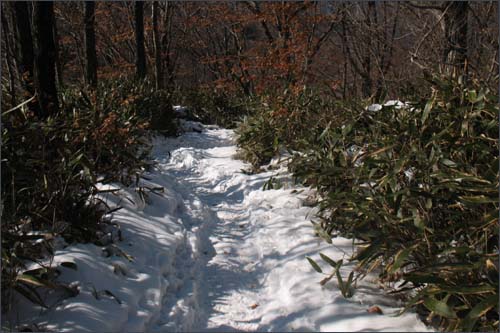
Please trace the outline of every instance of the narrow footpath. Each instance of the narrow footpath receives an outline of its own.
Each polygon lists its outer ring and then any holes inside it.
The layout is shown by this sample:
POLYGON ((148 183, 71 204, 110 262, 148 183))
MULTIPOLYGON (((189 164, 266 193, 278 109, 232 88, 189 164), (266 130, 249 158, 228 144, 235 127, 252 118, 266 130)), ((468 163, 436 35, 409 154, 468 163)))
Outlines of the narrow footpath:
MULTIPOLYGON (((105 192, 101 198, 111 207, 122 207, 111 217, 121 231, 118 236, 113 231, 103 236, 103 245, 87 244, 67 244, 60 239, 53 260, 44 264, 57 267, 60 272, 58 279, 78 292, 70 298, 52 290, 45 297, 48 309, 39 308, 20 296, 11 312, 4 317, 9 327, 28 327, 35 331, 80 332, 102 332, 271 331, 429 331, 413 311, 396 317, 403 304, 376 285, 374 276, 368 276, 357 284, 353 297, 347 299, 342 296, 334 278, 323 286, 318 283, 333 270, 319 258, 319 251, 336 260, 343 259, 347 263, 353 251, 353 240, 338 237, 330 245, 314 235, 311 222, 315 217, 315 209, 307 204, 311 191, 294 185, 285 167, 276 161, 264 173, 250 174, 244 172, 250 166, 235 158, 234 134, 231 130, 185 122, 192 130, 176 138, 154 138, 152 155, 158 164, 137 184, 128 188, 118 184, 98 185, 105 192), (308 255, 320 264, 324 274, 317 273, 306 260, 308 255), (280 184, 279 189, 262 189, 271 176, 280 184), (382 311, 367 311, 375 305, 382 311)), ((352 262, 342 267, 341 272, 345 279, 354 266, 352 262)))
MULTIPOLYGON (((397 300, 383 296, 384 292, 368 280, 359 284, 354 297, 350 299, 343 298, 333 279, 323 287, 318 282, 324 277, 314 271, 305 258, 311 256, 320 262, 318 253, 321 251, 336 260, 349 257, 353 250, 351 240, 340 238, 335 240, 332 246, 314 236, 311 221, 314 217, 314 209, 303 204, 311 192, 304 188, 296 189, 284 167, 276 166, 275 170, 253 175, 242 172, 249 166, 235 158, 236 150, 233 140, 233 131, 214 128, 199 133, 191 132, 177 139, 171 139, 168 145, 156 144, 154 155, 160 159, 160 171, 176 178, 175 191, 181 194, 186 208, 182 217, 185 227, 195 236, 190 249, 191 261, 179 268, 191 281, 179 293, 166 293, 161 315, 151 330, 159 332, 166 330, 197 331, 358 331, 423 331, 427 330, 414 313, 396 317, 392 316, 400 309, 397 300), (263 190, 263 186, 273 175, 284 188, 277 190, 263 190), (366 312, 373 304, 383 310, 383 315, 366 312)), ((327 265, 322 265, 326 274, 331 272, 327 265)), ((346 276, 352 264, 344 267, 346 276)))

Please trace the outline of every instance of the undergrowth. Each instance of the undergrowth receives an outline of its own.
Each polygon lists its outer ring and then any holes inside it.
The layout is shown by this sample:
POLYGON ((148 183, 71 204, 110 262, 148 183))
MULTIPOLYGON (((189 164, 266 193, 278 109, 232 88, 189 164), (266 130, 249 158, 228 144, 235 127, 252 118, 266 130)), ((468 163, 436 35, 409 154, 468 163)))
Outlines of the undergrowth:
MULTIPOLYGON (((358 249, 352 259, 357 262, 357 280, 372 271, 378 272, 381 281, 392 286, 393 292, 408 295, 407 308, 415 307, 427 323, 448 331, 498 331, 498 188, 499 184, 498 167, 498 97, 475 82, 466 86, 458 82, 433 78, 433 91, 425 99, 401 106, 385 106, 375 113, 359 106, 332 102, 324 103, 303 95, 295 100, 282 101, 272 107, 263 107, 261 112, 243 122, 239 129, 239 144, 245 158, 256 166, 266 162, 282 148, 288 148, 293 154, 289 167, 298 181, 317 189, 322 199, 318 203, 320 211, 316 228, 319 235, 330 242, 333 237, 342 236, 356 239, 358 249)), ((322 258, 338 272, 338 263, 322 258)))
POLYGON ((262 98, 263 102, 254 107, 251 114, 243 118, 236 129, 239 157, 251 163, 254 169, 258 170, 261 165, 269 163, 272 158, 280 154, 283 150, 300 151, 307 149, 309 142, 315 135, 319 134, 328 122, 335 122, 340 123, 344 119, 348 119, 352 112, 352 108, 359 106, 354 103, 341 102, 325 96, 321 96, 311 90, 306 90, 296 95, 287 94, 273 98, 262 98))
POLYGON ((199 88, 194 88, 189 90, 184 89, 173 93, 173 98, 174 103, 184 106, 188 109, 190 117, 194 120, 207 124, 214 124, 226 128, 235 128, 239 122, 244 116, 252 113, 258 100, 253 96, 233 95, 218 91, 199 88))
POLYGON ((25 106, 2 112, 2 158, 1 162, 2 240, 2 312, 10 308, 13 295, 18 293, 35 303, 46 307, 40 293, 44 290, 63 290, 68 296, 75 295, 76 291, 61 283, 56 283, 57 268, 45 267, 27 271, 27 264, 53 255, 55 239, 62 237, 67 242, 92 242, 98 244, 101 234, 108 229, 111 222, 106 217, 111 210, 96 197, 100 192, 95 184, 100 183, 120 182, 127 186, 138 181, 143 171, 151 165, 149 159, 148 129, 154 129, 166 134, 176 134, 177 130, 173 118, 169 94, 155 91, 149 83, 123 79, 101 83, 96 91, 68 89, 60 94, 61 107, 59 112, 46 119, 37 119, 25 106))

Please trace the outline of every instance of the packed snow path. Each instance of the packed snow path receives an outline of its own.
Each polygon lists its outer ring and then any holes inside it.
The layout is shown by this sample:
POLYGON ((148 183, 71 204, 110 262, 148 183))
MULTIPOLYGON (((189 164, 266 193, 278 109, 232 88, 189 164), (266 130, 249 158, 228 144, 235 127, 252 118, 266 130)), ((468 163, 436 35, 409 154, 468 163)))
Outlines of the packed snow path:
POLYGON ((250 176, 241 171, 249 166, 234 158, 236 151, 232 131, 213 128, 199 133, 189 133, 165 146, 157 143, 154 155, 159 157, 161 171, 176 178, 175 190, 183 196, 185 207, 183 219, 187 228, 196 235, 189 250, 191 256, 184 264, 192 281, 174 295, 166 293, 161 315, 151 331, 177 330, 186 331, 370 331, 393 330, 427 330, 414 313, 394 318, 396 301, 382 296, 383 292, 369 284, 360 285, 354 299, 345 300, 332 281, 323 288, 317 283, 324 277, 314 272, 304 257, 307 255, 317 258, 319 249, 336 259, 345 258, 352 250, 352 240, 336 239, 334 248, 315 237, 309 220, 314 214, 311 208, 303 205, 309 192, 305 189, 262 190, 264 183, 273 175, 286 185, 288 178, 284 168, 250 176), (371 305, 378 305, 384 312, 383 316, 366 312, 371 305))
MULTIPOLYGON (((242 172, 248 165, 234 158, 236 151, 232 131, 188 122, 195 130, 176 138, 154 138, 153 156, 158 163, 154 169, 147 173, 138 188, 164 187, 163 193, 149 193, 147 200, 141 200, 137 187, 123 188, 118 196, 107 193, 104 197, 110 206, 119 205, 124 208, 114 214, 114 220, 120 225, 122 240, 103 248, 92 244, 79 244, 64 246, 57 250, 53 264, 71 260, 78 267, 77 271, 62 267, 59 279, 78 288, 79 292, 76 297, 54 300, 49 310, 41 310, 22 300, 10 316, 12 325, 36 323, 35 330, 49 330, 63 332, 97 331, 116 332, 233 331, 429 331, 413 312, 397 317, 393 316, 402 308, 397 300, 387 297, 370 276, 358 284, 354 296, 349 299, 343 298, 334 279, 322 286, 318 283, 326 276, 316 273, 306 260, 306 255, 314 258, 327 274, 332 270, 318 258, 320 250, 334 260, 348 259, 353 250, 351 240, 337 237, 332 246, 314 236, 310 221, 314 216, 314 209, 304 204, 311 193, 308 189, 293 186, 285 168, 275 165, 272 171, 251 175, 242 172), (272 175, 283 183, 285 188, 277 190, 263 190, 263 186, 272 175), (384 314, 370 313, 366 310, 377 305, 384 314)), ((345 277, 352 266, 348 265, 341 270, 345 277)), ((103 189, 116 186, 105 185, 103 189)))

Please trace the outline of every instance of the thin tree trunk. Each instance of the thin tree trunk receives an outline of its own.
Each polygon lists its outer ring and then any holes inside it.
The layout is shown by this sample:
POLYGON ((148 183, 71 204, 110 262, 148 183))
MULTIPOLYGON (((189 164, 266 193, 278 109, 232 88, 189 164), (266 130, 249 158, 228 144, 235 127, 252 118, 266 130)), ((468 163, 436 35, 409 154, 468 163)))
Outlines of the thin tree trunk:
POLYGON ((136 46, 136 64, 137 76, 141 79, 145 78, 147 69, 146 68, 146 63, 144 41, 144 22, 143 18, 144 10, 143 1, 135 1, 135 24, 136 46))
POLYGON ((58 101, 56 84, 55 61, 55 46, 53 36, 53 30, 54 14, 52 1, 34 2, 34 32, 37 48, 35 59, 35 85, 40 108, 38 116, 41 118, 45 118, 57 112, 58 110, 58 101))
MULTIPOLYGON (((342 96, 344 100, 346 99, 347 95, 347 78, 348 64, 349 54, 347 48, 347 41, 345 25, 345 20, 346 19, 342 18, 341 23, 342 30, 341 31, 342 43, 342 47, 344 59, 343 74, 343 91, 342 96)), ((343 6, 344 11, 345 10, 345 6, 343 6)))
MULTIPOLYGON (((370 97, 372 93, 373 83, 372 75, 371 74, 372 70, 371 65, 371 59, 372 55, 370 53, 370 49, 373 44, 370 39, 369 46, 368 45, 365 51, 365 54, 363 62, 363 66, 365 74, 363 78, 362 89, 362 93, 364 98, 370 97)), ((367 18, 367 26, 369 30, 373 33, 372 29, 375 22, 376 16, 376 5, 374 1, 368 1, 367 18)))
POLYGON ((85 75, 85 82, 95 89, 97 86, 97 57, 96 53, 95 30, 95 2, 91 1, 86 1, 85 3, 84 26, 85 24, 85 48, 86 52, 85 75))
POLYGON ((16 101, 14 68, 14 64, 11 62, 15 59, 14 57, 14 53, 12 48, 11 31, 9 24, 5 15, 5 8, 6 10, 5 4, 2 4, 1 17, 2 29, 2 33, 5 45, 6 53, 4 57, 6 61, 9 80, 9 92, 11 96, 11 105, 14 106, 17 104, 16 101))
MULTIPOLYGON (((23 1, 12 2, 15 14, 15 21, 17 29, 17 36, 18 46, 17 48, 20 53, 18 57, 18 72, 20 73, 22 84, 28 95, 28 98, 35 94, 34 79, 34 53, 32 33, 31 31, 30 16, 27 2, 23 1)), ((39 113, 38 104, 34 102, 28 105, 33 112, 38 115, 39 113)))
POLYGON ((444 65, 444 73, 453 77, 458 76, 462 74, 466 74, 467 52, 467 34, 468 26, 467 22, 468 14, 468 1, 461 1, 459 2, 450 2, 447 4, 448 8, 444 18, 445 26, 445 31, 446 45, 443 56, 444 65))
POLYGON ((57 79, 60 87, 64 85, 63 79, 62 66, 61 61, 59 55, 59 39, 57 25, 57 20, 55 16, 54 15, 53 36, 55 48, 55 58, 57 75, 57 79))
POLYGON ((159 12, 159 6, 158 1, 154 1, 152 5, 152 12, 153 34, 153 38, 155 57, 155 69, 156 89, 158 90, 163 89, 163 84, 164 80, 163 75, 162 60, 162 56, 158 22, 159 12))
POLYGON ((164 61, 163 65, 164 72, 166 75, 166 85, 167 89, 171 89, 174 84, 174 80, 175 58, 173 58, 170 51, 172 43, 172 17, 174 13, 174 8, 171 2, 167 1, 166 0, 162 23, 165 28, 165 30, 161 39, 161 47, 162 57, 164 61))

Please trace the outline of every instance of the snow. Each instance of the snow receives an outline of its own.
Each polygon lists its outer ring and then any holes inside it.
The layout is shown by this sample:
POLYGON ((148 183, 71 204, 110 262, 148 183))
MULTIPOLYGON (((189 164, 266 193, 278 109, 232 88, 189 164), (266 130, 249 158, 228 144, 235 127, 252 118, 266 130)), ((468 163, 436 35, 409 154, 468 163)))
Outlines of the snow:
MULTIPOLYGON (((321 252, 336 260, 349 258, 353 251, 353 240, 336 237, 330 245, 315 236, 310 221, 314 219, 316 210, 305 203, 314 194, 310 189, 294 186, 284 166, 275 163, 273 170, 251 175, 244 172, 250 166, 234 158, 236 150, 232 131, 185 121, 185 128, 196 130, 175 138, 154 138, 153 155, 158 164, 137 187, 123 188, 118 195, 110 193, 102 196, 110 206, 120 205, 124 208, 114 213, 113 220, 119 224, 123 240, 103 247, 90 244, 69 245, 56 251, 53 264, 70 261, 77 265, 77 271, 62 266, 59 279, 78 288, 79 294, 73 298, 57 299, 53 296, 50 310, 41 310, 19 297, 17 307, 7 315, 13 325, 36 323, 38 328, 62 332, 91 331, 127 332, 216 331, 429 331, 413 311, 394 317, 401 308, 401 302, 388 296, 375 283, 372 275, 359 282, 352 298, 343 298, 334 279, 322 286, 318 282, 326 277, 314 271, 305 258, 309 256, 317 261, 327 274, 332 270, 318 257, 321 252), (163 187, 163 193, 148 193, 145 203, 139 196, 140 189, 163 187), (272 175, 281 185, 280 189, 262 190, 263 186, 272 175), (374 304, 384 311, 382 315, 366 312, 374 304)), ((344 280, 354 264, 350 263, 341 268, 344 280)), ((115 184, 100 187, 106 189, 120 187, 115 184)))
POLYGON ((371 112, 377 112, 381 110, 382 109, 382 105, 378 104, 372 104, 367 107, 367 110, 371 112))
POLYGON ((406 107, 410 106, 406 103, 398 100, 390 100, 384 103, 385 104, 383 105, 388 107, 392 106, 397 109, 404 108, 402 107, 406 107))
POLYGON ((179 105, 175 105, 174 107, 173 105, 173 110, 176 114, 177 116, 182 118, 187 116, 187 108, 183 106, 179 105))
MULTIPOLYGON (((381 110, 385 107, 393 107, 396 109, 409 108, 410 105, 408 103, 397 100, 388 100, 390 101, 386 101, 383 105, 379 104, 373 104, 369 105, 366 109, 371 112, 377 112, 381 110)), ((409 109, 412 110, 412 108, 409 109)))

